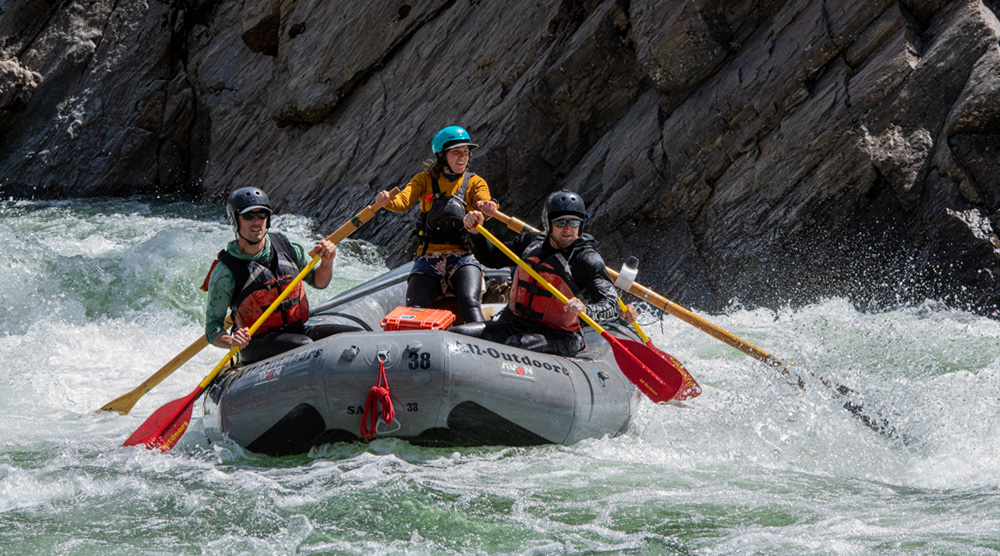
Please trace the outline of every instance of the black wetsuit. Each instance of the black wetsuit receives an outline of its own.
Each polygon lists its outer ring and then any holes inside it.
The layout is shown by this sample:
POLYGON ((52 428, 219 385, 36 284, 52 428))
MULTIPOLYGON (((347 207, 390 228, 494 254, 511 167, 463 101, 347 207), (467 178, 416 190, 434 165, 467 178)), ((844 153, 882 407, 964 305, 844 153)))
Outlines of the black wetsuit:
MULTIPOLYGON (((586 306, 586 313, 598 323, 614 321, 619 315, 617 296, 612 282, 605 269, 604 261, 596 250, 594 237, 583 233, 578 240, 565 249, 556 249, 545 235, 539 232, 527 232, 506 245, 515 253, 521 255, 535 246, 534 253, 542 261, 560 261, 552 266, 573 292, 586 306)), ((453 331, 530 350, 566 356, 576 355, 585 348, 582 331, 563 330, 546 325, 537 319, 520 316, 508 305, 495 321, 470 324, 454 327, 453 331)), ((471 235, 472 249, 477 259, 488 267, 501 268, 515 263, 480 234, 471 235)))

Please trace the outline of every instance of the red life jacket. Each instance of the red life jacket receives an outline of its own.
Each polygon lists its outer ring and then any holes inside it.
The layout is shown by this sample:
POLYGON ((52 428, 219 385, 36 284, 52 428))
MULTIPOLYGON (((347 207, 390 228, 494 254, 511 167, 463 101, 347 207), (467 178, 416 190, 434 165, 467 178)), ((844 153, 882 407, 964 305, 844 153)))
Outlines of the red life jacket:
MULTIPOLYGON (((284 289, 299 273, 294 251, 286 237, 279 233, 269 232, 271 253, 267 264, 238 259, 224 250, 219 253, 218 260, 226 265, 234 277, 237 289, 230 305, 236 328, 252 326, 284 289)), ((286 298, 258 329, 257 334, 298 323, 303 325, 309 317, 309 309, 304 286, 301 280, 286 298)))
MULTIPOLYGON (((514 273, 508 307, 514 314, 526 319, 544 324, 552 328, 575 332, 581 329, 578 316, 564 310, 564 304, 555 297, 524 270, 518 266, 514 273)), ((568 298, 577 297, 576 288, 572 281, 571 271, 568 266, 568 261, 558 252, 551 254, 544 262, 540 259, 547 236, 539 239, 528 246, 522 257, 534 270, 568 298)))

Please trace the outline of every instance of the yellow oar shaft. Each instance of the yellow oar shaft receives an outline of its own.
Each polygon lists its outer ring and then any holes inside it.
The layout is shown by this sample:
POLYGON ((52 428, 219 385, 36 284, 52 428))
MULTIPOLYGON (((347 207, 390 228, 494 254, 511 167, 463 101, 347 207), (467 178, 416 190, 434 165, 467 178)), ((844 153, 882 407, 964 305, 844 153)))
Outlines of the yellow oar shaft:
MULTIPOLYGON (((545 288, 564 305, 570 300, 561 292, 553 286, 538 273, 529 265, 494 236, 480 225, 476 225, 476 230, 485 237, 506 255, 510 260, 514 262, 545 288)), ((594 321, 585 313, 579 313, 579 318, 600 333, 604 334, 604 329, 594 321)))
MULTIPOLYGON (((652 351, 649 346, 628 340, 621 340, 611 335, 585 313, 581 312, 578 317, 603 336, 610 346, 618 366, 626 378, 639 387, 646 396, 658 403, 668 401, 673 398, 684 381, 683 374, 669 362, 652 351), (633 344, 629 348, 625 342, 633 344)), ((569 301, 566 296, 546 280, 527 263, 481 226, 477 225, 475 229, 492 243, 547 290, 557 299, 565 305, 569 301)))
MULTIPOLYGON (((695 314, 687 309, 671 301, 641 285, 633 282, 629 292, 692 325, 735 348, 774 367, 778 367, 786 365, 777 358, 695 314)), ((505 223, 511 230, 519 233, 527 229, 531 231, 538 231, 529 225, 518 219, 497 211, 493 217, 505 223)), ((606 266, 606 270, 614 282, 618 277, 618 272, 606 266)))
MULTIPOLYGON (((209 344, 202 333, 193 343, 145 381, 138 387, 103 406, 97 411, 116 411, 123 414, 128 414, 136 402, 147 392, 171 374, 178 368, 209 344)), ((328 236, 326 240, 338 244, 362 225, 372 218, 381 207, 374 205, 368 205, 328 236)), ((393 188, 390 192, 390 197, 394 197, 399 192, 399 188, 393 188)), ((223 361, 220 366, 233 355, 236 351, 231 351, 223 361)), ((316 257, 315 248, 307 254, 312 257, 316 257)), ((227 317, 226 327, 230 326, 231 322, 227 317)))
MULTIPOLYGON (((319 256, 315 256, 284 289, 281 293, 261 315, 248 330, 248 334, 252 337, 277 308, 290 294, 296 285, 303 280, 308 273, 314 268, 317 263, 321 260, 319 256)), ((233 355, 241 348, 235 344, 210 374, 208 374, 199 385, 203 390, 211 383, 233 355)))
MULTIPOLYGON (((650 343, 650 339, 644 332, 637 322, 633 321, 631 324, 633 328, 640 338, 644 343, 648 344, 650 343)), ((620 309, 623 313, 627 311, 627 308, 624 302, 618 297, 618 302, 620 309)))
MULTIPOLYGON (((494 213, 494 217, 503 222, 513 231, 520 233, 526 229, 530 231, 539 231, 527 224, 515 218, 498 211, 494 213)), ((650 341, 649 337, 646 335, 637 322, 632 322, 631 325, 643 342, 648 344, 650 341)), ((618 298, 619 307, 624 313, 627 309, 622 299, 618 298)), ((606 268, 610 273, 610 268, 606 268)))
MULTIPOLYGON (((248 330, 248 334, 252 337, 277 308, 291 293, 293 289, 315 266, 322 259, 315 252, 315 248, 308 253, 314 257, 285 288, 248 330)), ((350 220, 344 224, 325 239, 337 243, 355 230, 372 217, 380 207, 376 205, 369 205, 350 220)), ((228 361, 239 349, 238 345, 232 347, 227 354, 213 370, 210 374, 205 377, 199 386, 204 390, 215 378, 228 361)), ((394 196, 398 192, 398 188, 394 188, 390 195, 394 196)))

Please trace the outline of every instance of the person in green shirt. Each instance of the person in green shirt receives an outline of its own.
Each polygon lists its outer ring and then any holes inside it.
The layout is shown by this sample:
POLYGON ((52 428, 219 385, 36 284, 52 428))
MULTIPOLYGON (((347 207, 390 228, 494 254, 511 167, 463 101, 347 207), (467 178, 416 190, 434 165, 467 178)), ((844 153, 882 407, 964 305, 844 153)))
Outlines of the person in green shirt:
MULTIPOLYGON (((206 306, 206 341, 225 350, 238 344, 242 363, 248 363, 266 358, 343 330, 337 325, 310 325, 308 301, 303 283, 299 282, 288 296, 251 338, 248 330, 300 271, 311 262, 307 249, 299 242, 275 231, 269 231, 272 211, 268 196, 258 188, 246 187, 232 191, 227 204, 227 215, 236 237, 218 255, 202 287, 209 294, 206 306), (224 330, 227 313, 232 314, 234 324, 231 330, 224 330)), ((305 277, 303 281, 318 289, 326 288, 332 277, 332 268, 337 249, 334 243, 324 240, 316 244, 315 251, 322 261, 305 277)))

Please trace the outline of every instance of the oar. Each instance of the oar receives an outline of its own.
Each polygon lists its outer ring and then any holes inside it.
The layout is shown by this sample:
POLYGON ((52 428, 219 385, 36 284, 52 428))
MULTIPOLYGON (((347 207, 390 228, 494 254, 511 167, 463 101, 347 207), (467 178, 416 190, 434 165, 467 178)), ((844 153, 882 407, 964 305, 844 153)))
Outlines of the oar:
POLYGON ((134 389, 127 393, 122 395, 103 406, 96 412, 114 411, 124 415, 129 413, 137 401, 150 390, 165 379, 186 362, 209 344, 203 333, 189 346, 134 389))
MULTIPOLYGON (((633 321, 631 325, 640 338, 645 344, 670 365, 677 369, 682 376, 682 385, 675 396, 678 400, 690 399, 701 394, 701 388, 687 369, 673 356, 655 347, 652 341, 644 332, 637 321, 633 321)), ((537 233, 537 229, 517 219, 498 211, 493 216, 508 225, 511 230, 520 233, 526 229, 537 233)), ((622 312, 628 310, 619 296, 618 303, 622 312)), ((636 257, 631 257, 626 265, 633 261, 636 257)), ((620 288, 627 291, 627 287, 620 288)), ((632 268, 636 268, 633 263, 632 268)))
MULTIPOLYGON (((96 412, 113 411, 123 415, 128 414, 139 399, 170 375, 209 344, 203 333, 194 342, 133 390, 116 398, 101 408, 96 412)), ((230 327, 232 323, 231 317, 227 316, 224 326, 226 328, 230 327)))
MULTIPOLYGON (((190 345, 132 391, 122 395, 103 406, 96 412, 114 411, 124 415, 129 413, 137 401, 176 370, 209 344, 203 333, 190 345)), ((380 207, 374 205, 365 208, 337 230, 326 239, 336 244, 344 239, 371 218, 380 207)), ((224 326, 228 328, 231 324, 232 320, 228 316, 224 326)), ((390 193, 393 197, 400 189, 394 188, 390 193)))
MULTIPOLYGON (((636 320, 630 323, 637 334, 643 342, 647 346, 662 358, 666 360, 680 372, 682 376, 682 384, 674 398, 678 400, 684 400, 693 398, 699 396, 702 392, 701 387, 682 363, 671 355, 659 349, 655 346, 650 338, 646 335, 636 320)), ((619 306, 622 312, 627 312, 627 307, 620 297, 618 299, 619 306)))
MULTIPOLYGON (((787 363, 741 338, 729 332, 643 286, 634 282, 628 291, 643 300, 660 308, 731 346, 777 370, 781 375, 793 377, 802 389, 805 383, 801 376, 790 368, 796 365, 787 363)), ((849 396, 859 394, 850 388, 835 382, 812 371, 807 371, 809 375, 845 399, 843 407, 849 411, 867 426, 880 433, 895 438, 899 434, 884 415, 871 416, 864 412, 863 402, 853 400, 849 396)), ((614 278, 619 274, 608 268, 609 274, 614 278)))
MULTIPOLYGON (((652 341, 644 332, 637 321, 633 321, 631 325, 642 341, 651 349, 678 369, 683 378, 682 385, 674 399, 685 400, 699 396, 702 392, 701 387, 686 368, 673 356, 657 348, 652 341)), ((626 280, 633 279, 636 273, 638 260, 633 255, 624 263, 623 271, 615 281, 614 285, 618 288, 627 291, 629 286, 623 284, 626 280)), ((620 309, 623 313, 628 310, 622 298, 618 297, 618 302, 620 309)))
MULTIPOLYGON (((620 339, 611 335, 585 313, 580 313, 579 317, 607 340, 611 346, 617 363, 623 374, 654 402, 666 402, 673 398, 682 384, 682 375, 678 370, 642 343, 626 339, 620 339)), ((491 242, 546 289, 564 305, 569 301, 565 296, 506 246, 481 226, 477 225, 476 230, 491 242)))
MULTIPOLYGON (((699 316, 681 306, 637 283, 632 282, 627 291, 737 349, 761 361, 778 370, 781 375, 794 377, 803 389, 805 384, 802 378, 788 367, 795 365, 789 364, 699 316)), ((865 413, 863 403, 852 400, 849 396, 858 392, 808 370, 811 376, 817 379, 824 385, 846 400, 843 407, 857 417, 867 426, 880 433, 894 438, 898 437, 898 433, 885 416, 881 415, 873 417, 865 413)), ((505 223, 512 231, 520 233, 526 228, 533 229, 524 222, 497 211, 492 216, 505 223)), ((619 273, 610 268, 605 267, 612 279, 617 281, 619 273)))
MULTIPOLYGON (((186 431, 190 421, 194 403, 222 370, 239 349, 239 345, 234 345, 216 366, 189 395, 166 404, 156 411, 124 442, 123 446, 133 446, 144 443, 147 448, 165 451, 171 449, 186 431)), ((250 337, 254 334, 288 296, 294 288, 315 266, 321 260, 313 248, 308 254, 313 258, 287 286, 248 330, 250 337)), ((325 239, 337 243, 374 216, 380 207, 374 204, 368 206, 325 239)), ((393 196, 398 192, 398 188, 390 192, 393 196)))

